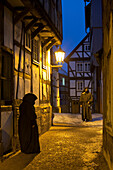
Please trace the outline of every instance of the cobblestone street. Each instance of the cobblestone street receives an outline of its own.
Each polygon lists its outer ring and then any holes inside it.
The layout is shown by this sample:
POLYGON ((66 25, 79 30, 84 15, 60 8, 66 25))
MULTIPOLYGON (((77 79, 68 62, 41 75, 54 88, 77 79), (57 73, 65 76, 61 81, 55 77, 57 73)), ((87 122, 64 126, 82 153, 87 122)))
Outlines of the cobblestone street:
POLYGON ((15 155, 11 156, 7 159, 6 159, 1 163, 0 164, 0 170, 14 170, 12 169, 21 170, 21 169, 30 170, 34 169, 41 170, 54 170, 56 169, 63 170, 107 170, 109 169, 104 158, 102 154, 102 116, 98 114, 94 118, 95 114, 93 117, 93 121, 91 122, 82 122, 81 119, 80 115, 74 115, 68 114, 68 119, 71 120, 69 124, 65 121, 65 123, 64 124, 60 122, 61 118, 65 119, 67 115, 63 114, 61 115, 55 114, 54 122, 54 126, 51 127, 49 131, 44 134, 40 137, 41 152, 39 155, 33 154, 24 154, 19 151, 15 155), (75 123, 71 123, 75 121, 75 123))

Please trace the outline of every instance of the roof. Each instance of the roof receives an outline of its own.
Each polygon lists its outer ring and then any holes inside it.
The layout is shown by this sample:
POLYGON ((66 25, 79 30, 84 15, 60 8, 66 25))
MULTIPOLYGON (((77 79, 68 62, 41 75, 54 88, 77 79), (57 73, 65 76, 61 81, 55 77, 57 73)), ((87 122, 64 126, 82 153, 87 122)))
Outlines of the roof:
POLYGON ((67 64, 70 58, 76 51, 83 43, 89 36, 90 33, 88 33, 82 40, 71 52, 64 60, 67 64))

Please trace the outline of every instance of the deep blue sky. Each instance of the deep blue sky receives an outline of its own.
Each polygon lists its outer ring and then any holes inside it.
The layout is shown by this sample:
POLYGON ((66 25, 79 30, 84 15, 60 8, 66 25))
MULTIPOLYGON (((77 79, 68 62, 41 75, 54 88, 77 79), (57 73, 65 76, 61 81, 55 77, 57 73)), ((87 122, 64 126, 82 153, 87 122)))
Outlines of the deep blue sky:
MULTIPOLYGON (((71 52, 84 37, 86 35, 85 30, 85 14, 84 7, 85 5, 84 0, 62 0, 62 8, 63 30, 63 34, 62 49, 66 52, 66 56, 71 52)), ((63 64, 63 69, 67 70, 66 69, 66 64, 63 64)))

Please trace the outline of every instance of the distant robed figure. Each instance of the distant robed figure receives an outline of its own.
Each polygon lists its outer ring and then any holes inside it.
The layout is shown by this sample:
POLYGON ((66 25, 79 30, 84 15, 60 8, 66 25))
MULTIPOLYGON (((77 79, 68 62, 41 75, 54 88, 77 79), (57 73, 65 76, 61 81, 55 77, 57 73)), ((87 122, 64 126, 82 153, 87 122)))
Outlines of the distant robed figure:
POLYGON ((92 120, 92 117, 90 107, 93 101, 93 98, 91 93, 90 93, 88 88, 86 87, 83 91, 80 97, 79 104, 80 102, 80 107, 82 107, 82 120, 85 121, 86 120, 87 121, 92 120))
POLYGON ((20 112, 19 120, 18 125, 19 136, 21 151, 25 153, 40 153, 39 136, 38 131, 38 127, 36 121, 35 107, 34 109, 35 100, 37 99, 37 96, 31 93, 29 93, 27 94, 23 97, 23 101, 19 108, 20 112))

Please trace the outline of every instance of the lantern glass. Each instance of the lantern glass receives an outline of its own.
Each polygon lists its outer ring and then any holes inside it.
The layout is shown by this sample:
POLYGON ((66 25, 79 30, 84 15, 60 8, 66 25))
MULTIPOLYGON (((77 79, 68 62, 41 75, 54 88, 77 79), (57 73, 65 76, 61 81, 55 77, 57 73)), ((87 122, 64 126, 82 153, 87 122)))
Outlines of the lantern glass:
POLYGON ((60 46, 59 49, 55 52, 56 60, 57 64, 59 62, 63 62, 64 61, 65 53, 61 48, 60 46))

